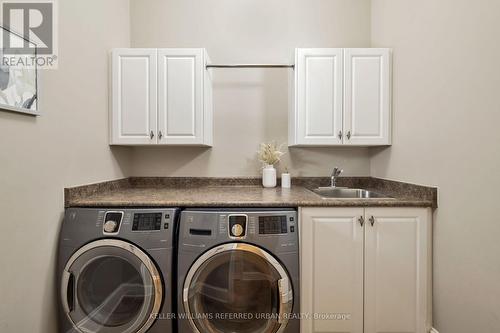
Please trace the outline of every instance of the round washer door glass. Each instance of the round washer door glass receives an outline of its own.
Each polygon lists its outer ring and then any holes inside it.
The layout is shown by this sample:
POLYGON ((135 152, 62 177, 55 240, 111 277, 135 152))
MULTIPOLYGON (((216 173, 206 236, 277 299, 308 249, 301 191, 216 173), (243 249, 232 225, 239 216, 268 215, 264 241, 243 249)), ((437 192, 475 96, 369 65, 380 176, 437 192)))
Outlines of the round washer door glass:
POLYGON ((63 273, 62 290, 62 303, 68 317, 76 328, 82 332, 131 333, 144 332, 151 326, 154 316, 159 310, 163 291, 160 276, 154 264, 145 253, 131 244, 117 240, 100 240, 87 245, 76 252, 68 262, 63 273))
POLYGON ((225 333, 235 332, 248 333, 272 333, 282 331, 286 325, 288 316, 292 309, 292 291, 288 276, 283 267, 270 254, 259 248, 248 244, 234 243, 220 246, 208 251, 195 262, 187 276, 184 287, 184 306, 194 332, 225 333))

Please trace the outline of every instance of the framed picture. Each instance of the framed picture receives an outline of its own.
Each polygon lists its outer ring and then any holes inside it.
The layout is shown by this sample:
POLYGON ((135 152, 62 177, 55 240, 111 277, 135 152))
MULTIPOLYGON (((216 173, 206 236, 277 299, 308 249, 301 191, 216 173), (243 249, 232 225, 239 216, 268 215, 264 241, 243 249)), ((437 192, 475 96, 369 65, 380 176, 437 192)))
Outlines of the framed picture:
POLYGON ((14 112, 19 112, 34 115, 40 115, 39 108, 39 95, 38 78, 39 74, 37 62, 37 45, 21 35, 11 31, 8 28, 0 26, 2 34, 0 41, 0 111, 4 110, 14 112), (20 53, 16 53, 10 45, 29 45, 20 53))

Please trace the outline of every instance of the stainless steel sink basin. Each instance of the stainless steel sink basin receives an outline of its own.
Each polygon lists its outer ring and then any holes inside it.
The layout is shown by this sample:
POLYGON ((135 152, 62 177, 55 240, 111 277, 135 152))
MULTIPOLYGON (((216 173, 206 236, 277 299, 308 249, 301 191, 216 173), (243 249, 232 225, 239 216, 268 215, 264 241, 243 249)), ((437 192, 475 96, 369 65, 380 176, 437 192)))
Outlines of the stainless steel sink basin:
POLYGON ((371 191, 360 189, 344 188, 320 187, 320 188, 314 189, 313 192, 326 199, 331 198, 354 199, 361 199, 382 198, 392 198, 383 194, 371 191))

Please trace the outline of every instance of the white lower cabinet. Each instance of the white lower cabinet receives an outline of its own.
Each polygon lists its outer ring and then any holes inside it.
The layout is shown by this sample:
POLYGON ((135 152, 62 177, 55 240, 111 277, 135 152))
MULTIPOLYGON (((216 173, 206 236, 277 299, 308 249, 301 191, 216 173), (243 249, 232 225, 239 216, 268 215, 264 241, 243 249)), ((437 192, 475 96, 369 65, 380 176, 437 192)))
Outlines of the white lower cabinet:
POLYGON ((322 318, 302 320, 302 332, 357 333, 363 332, 363 257, 364 231, 357 221, 364 213, 364 208, 325 209, 321 208, 304 208, 301 213, 301 240, 301 312, 311 316, 315 315, 346 314, 350 316, 349 320, 322 319, 322 318))
POLYGON ((431 328, 431 209, 424 208, 302 208, 300 225, 301 263, 301 310, 305 315, 302 321, 302 333, 427 333, 431 328))

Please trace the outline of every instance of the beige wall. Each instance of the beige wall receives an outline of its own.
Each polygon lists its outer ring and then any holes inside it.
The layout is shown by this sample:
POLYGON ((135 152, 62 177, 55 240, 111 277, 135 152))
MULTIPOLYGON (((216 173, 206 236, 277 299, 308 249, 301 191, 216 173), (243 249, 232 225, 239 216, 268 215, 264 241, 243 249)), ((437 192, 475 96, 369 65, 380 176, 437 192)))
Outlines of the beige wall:
MULTIPOLYGON (((366 47, 370 45, 370 0, 245 0, 241 1, 227 0, 199 1, 189 0, 131 0, 132 47, 206 47, 213 63, 293 63, 293 52, 295 47, 366 47)), ((260 142, 275 140, 286 145, 287 135, 287 95, 288 69, 260 70, 238 70, 216 69, 214 73, 215 136, 213 149, 191 148, 135 148, 133 153, 132 174, 138 176, 194 176, 254 176, 260 173, 260 165, 255 156, 260 142)), ((285 163, 295 175, 328 175, 335 164, 343 167, 348 175, 369 175, 369 151, 365 149, 330 148, 312 149, 294 149, 285 156, 285 163)))
POLYGON ((371 174, 375 176, 439 186, 439 208, 435 214, 434 235, 434 323, 440 333, 500 332, 500 240, 500 216, 497 209, 500 184, 500 130, 500 2, 496 0, 423 0, 419 1, 401 0, 373 0, 372 33, 374 46, 394 47, 394 144, 392 148, 377 150, 371 161, 371 174))
POLYGON ((2 267, 0 277, 0 332, 33 333, 56 333, 56 314, 55 265, 58 233, 63 209, 63 188, 67 186, 123 177, 126 172, 127 151, 122 149, 110 149, 107 145, 107 114, 108 50, 113 47, 125 47, 129 45, 129 12, 128 0, 64 0, 60 3, 60 61, 58 70, 42 71, 42 86, 41 105, 44 114, 39 118, 12 113, 0 112, 0 204, 1 217, 0 244, 0 260, 2 267))

